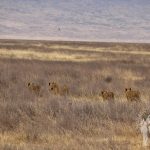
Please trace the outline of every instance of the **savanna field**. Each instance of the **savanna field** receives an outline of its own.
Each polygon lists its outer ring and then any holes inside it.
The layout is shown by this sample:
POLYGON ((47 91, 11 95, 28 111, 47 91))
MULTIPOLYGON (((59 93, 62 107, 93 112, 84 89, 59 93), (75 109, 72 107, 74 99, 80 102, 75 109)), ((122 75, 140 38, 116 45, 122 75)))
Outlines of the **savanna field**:
POLYGON ((139 114, 146 110, 150 110, 150 44, 108 43, 76 42, 32 41, 18 40, 0 40, 0 149, 5 150, 142 150, 142 138, 138 126, 138 118, 139 114), (125 88, 131 88, 140 91, 141 101, 137 102, 128 102, 125 93, 125 88), (61 87, 66 86, 69 91, 67 94, 55 94, 49 90, 49 82, 55 82, 61 87), (101 94, 102 89, 114 92, 114 101, 108 100, 103 100, 101 94), (32 89, 28 87, 28 83, 34 83, 40 87, 40 94, 36 94, 32 89))

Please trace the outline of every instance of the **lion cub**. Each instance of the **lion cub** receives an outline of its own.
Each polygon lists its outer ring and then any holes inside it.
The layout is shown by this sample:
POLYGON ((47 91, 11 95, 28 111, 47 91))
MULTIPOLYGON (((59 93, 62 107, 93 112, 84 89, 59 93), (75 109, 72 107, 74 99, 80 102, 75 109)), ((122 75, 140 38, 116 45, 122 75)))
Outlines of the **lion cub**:
POLYGON ((140 101, 141 100, 140 97, 140 92, 138 91, 133 90, 130 88, 125 88, 125 94, 128 101, 140 101))
POLYGON ((28 87, 30 91, 35 93, 37 95, 41 94, 40 93, 41 88, 40 85, 33 83, 29 82, 28 85, 28 87))
POLYGON ((101 95, 104 101, 109 100, 114 100, 114 93, 109 91, 103 91, 105 90, 101 91, 101 95))
POLYGON ((53 93, 55 95, 68 95, 69 93, 69 89, 66 85, 60 86, 55 82, 49 82, 49 91, 53 93))

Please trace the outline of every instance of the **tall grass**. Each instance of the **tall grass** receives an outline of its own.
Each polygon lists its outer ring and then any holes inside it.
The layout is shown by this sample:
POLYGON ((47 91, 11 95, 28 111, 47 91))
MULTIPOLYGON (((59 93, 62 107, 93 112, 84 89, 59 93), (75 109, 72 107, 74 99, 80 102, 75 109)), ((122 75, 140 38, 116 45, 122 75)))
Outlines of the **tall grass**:
MULTIPOLYGON (((128 57, 128 61, 114 62, 108 61, 78 62, 67 62, 55 61, 51 62, 34 60, 0 59, 0 149, 9 150, 23 150, 27 149, 31 150, 40 149, 38 150, 61 149, 79 149, 83 150, 87 149, 91 150, 96 149, 141 149, 139 132, 136 125, 139 113, 140 113, 146 109, 150 109, 149 100, 150 95, 148 89, 149 85, 148 81, 150 72, 147 65, 148 60, 143 60, 142 64, 132 63, 136 61, 136 57, 128 57), (61 85, 65 84, 69 87, 70 93, 68 96, 53 95, 48 89, 48 84, 50 81, 54 81, 61 85), (135 102, 131 103, 126 101, 124 90, 127 87, 132 87, 141 91, 142 97, 142 102, 135 102), (103 102, 99 92, 105 89, 112 90, 115 94, 115 102, 103 102), (40 85, 42 95, 38 96, 29 90, 27 86, 28 82, 33 82, 40 85)), ((117 57, 112 55, 111 57, 117 57)))

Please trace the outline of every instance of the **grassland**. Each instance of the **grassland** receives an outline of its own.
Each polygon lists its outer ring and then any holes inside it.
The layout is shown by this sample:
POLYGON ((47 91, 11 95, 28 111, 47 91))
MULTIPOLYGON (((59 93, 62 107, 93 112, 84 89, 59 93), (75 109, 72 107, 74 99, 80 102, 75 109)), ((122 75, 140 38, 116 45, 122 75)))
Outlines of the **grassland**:
POLYGON ((0 149, 7 150, 49 150, 53 149, 64 150, 93 150, 98 149, 103 150, 107 149, 118 150, 139 150, 143 149, 141 143, 141 137, 137 125, 138 114, 146 109, 150 110, 150 89, 150 75, 150 44, 109 43, 72 42, 37 41, 13 40, 0 40, 0 149), (61 85, 66 84, 70 90, 70 96, 55 96, 47 90, 49 81, 56 81, 61 85), (124 90, 127 86, 141 91, 142 101, 138 103, 134 102, 130 103, 126 101, 124 90), (39 97, 30 92, 27 87, 27 83, 31 81, 40 84, 42 89, 42 96, 39 97), (104 89, 113 91, 115 94, 115 102, 103 102, 99 92, 104 89))

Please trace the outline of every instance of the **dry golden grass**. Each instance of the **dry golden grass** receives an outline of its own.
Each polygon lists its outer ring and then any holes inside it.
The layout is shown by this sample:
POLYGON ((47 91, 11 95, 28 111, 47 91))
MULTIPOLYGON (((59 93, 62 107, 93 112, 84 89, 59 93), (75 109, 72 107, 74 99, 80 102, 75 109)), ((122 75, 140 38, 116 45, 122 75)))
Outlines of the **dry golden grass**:
POLYGON ((42 149, 71 149, 76 149, 74 150, 83 149, 87 149, 91 150, 96 149, 124 149, 141 150, 143 149, 141 141, 141 137, 131 124, 125 123, 120 123, 114 122, 116 123, 111 123, 107 121, 102 124, 106 126, 107 126, 108 122, 110 127, 108 135, 106 136, 104 132, 101 128, 97 128, 91 129, 91 133, 88 134, 90 135, 84 135, 81 133, 76 133, 68 131, 63 134, 46 134, 42 135, 35 140, 29 141, 27 136, 26 133, 21 133, 13 132, 5 133, 0 135, 0 142, 1 146, 4 145, 10 145, 10 147, 15 146, 17 150, 18 149, 28 149, 28 145, 31 145, 30 146, 29 150, 32 149, 36 149, 37 146, 42 149), (121 132, 117 134, 118 131, 121 132))
POLYGON ((22 41, 19 43, 16 41, 8 42, 4 40, 1 41, 0 50, 0 57, 3 58, 25 59, 29 59, 29 60, 33 59, 45 61, 71 61, 75 62, 100 61, 121 61, 125 60, 128 61, 130 56, 131 57, 140 57, 142 60, 145 59, 147 60, 150 54, 149 50, 146 48, 150 45, 147 44, 143 45, 132 44, 128 44, 124 45, 120 44, 102 43, 103 44, 93 43, 81 43, 79 42, 75 43, 59 42, 50 42, 48 43, 31 41, 22 41))
MULTIPOLYGON (((64 61, 81 62, 96 61, 100 60, 107 61, 115 61, 120 60, 122 59, 110 58, 111 57, 106 58, 102 56, 103 57, 100 57, 96 54, 95 53, 88 55, 90 54, 83 54, 85 53, 80 54, 78 53, 74 54, 68 53, 69 54, 62 52, 46 52, 46 53, 41 51, 41 52, 34 51, 29 49, 27 51, 21 50, 12 50, 8 51, 7 49, 1 49, 0 52, 0 57, 3 58, 20 59, 26 59, 30 60, 35 59, 33 60, 50 61, 64 61)), ((102 52, 106 52, 106 51, 99 51, 102 52)), ((110 53, 110 51, 107 51, 108 52, 106 53, 110 53)), ((120 52, 116 52, 114 53, 118 53, 120 52)), ((128 51, 127 53, 124 54, 128 54, 128 51)))
POLYGON ((21 41, 1 40, 0 43, 0 149, 7 150, 49 150, 53 149, 68 150, 72 149, 77 150, 94 150, 98 149, 129 150, 142 150, 142 138, 137 127, 137 122, 138 114, 145 109, 150 109, 149 100, 150 96, 149 89, 150 72, 149 67, 150 60, 149 59, 149 44, 137 44, 101 43, 63 42, 33 41, 21 41), (62 85, 69 87, 69 96, 51 95, 48 89, 48 83, 54 81, 62 85), (128 103, 125 97, 124 89, 129 87, 141 91, 142 101, 138 103, 128 103), (115 102, 104 102, 99 95, 101 90, 109 90, 115 92, 115 102), (28 82, 36 83, 41 86, 41 91, 42 95, 38 96, 28 90, 27 85, 28 82))

